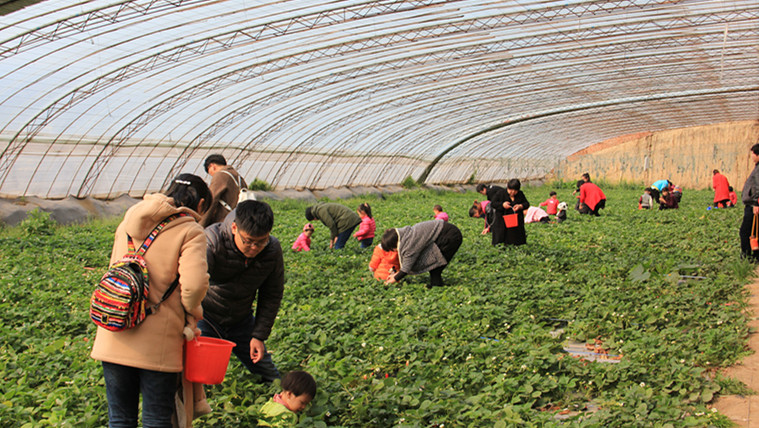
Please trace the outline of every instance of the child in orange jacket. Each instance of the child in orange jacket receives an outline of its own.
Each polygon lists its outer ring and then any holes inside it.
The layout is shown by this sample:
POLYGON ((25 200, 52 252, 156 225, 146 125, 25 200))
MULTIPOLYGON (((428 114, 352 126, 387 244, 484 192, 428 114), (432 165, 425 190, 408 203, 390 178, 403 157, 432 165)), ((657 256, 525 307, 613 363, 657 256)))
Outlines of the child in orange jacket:
POLYGON ((374 277, 378 280, 387 280, 391 273, 399 272, 400 264, 397 251, 395 250, 389 251, 385 251, 380 244, 375 247, 373 253, 369 266, 370 271, 374 272, 374 277))

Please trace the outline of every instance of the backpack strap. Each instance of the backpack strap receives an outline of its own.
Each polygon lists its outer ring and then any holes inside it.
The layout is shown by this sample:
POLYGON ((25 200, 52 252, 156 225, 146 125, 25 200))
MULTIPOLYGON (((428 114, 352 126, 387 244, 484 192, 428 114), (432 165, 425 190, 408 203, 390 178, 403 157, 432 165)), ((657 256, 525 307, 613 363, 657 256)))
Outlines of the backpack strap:
POLYGON ((242 184, 241 177, 239 177, 239 173, 237 178, 235 178, 233 174, 226 170, 222 170, 219 172, 223 172, 230 176, 233 180, 237 182, 238 188, 242 188, 242 184))
POLYGON ((177 277, 163 295, 159 302, 149 307, 146 307, 146 315, 150 315, 156 312, 158 308, 173 292, 179 284, 179 277, 177 277))
MULTIPOLYGON (((184 213, 176 213, 166 218, 162 221, 152 230, 150 235, 145 240, 139 250, 139 255, 144 256, 144 254, 153 242, 160 231, 169 223, 176 218, 188 216, 190 214, 184 213)), ((177 277, 163 295, 159 302, 152 306, 146 308, 146 315, 153 314, 158 308, 173 292, 179 284, 179 277, 177 277)), ((129 237, 129 243, 131 243, 131 237, 129 237)), ((130 249, 133 250, 133 243, 130 249)))
MULTIPOLYGON (((242 188, 242 184, 241 177, 239 177, 239 173, 237 178, 235 178, 233 174, 226 170, 220 170, 220 172, 222 172, 226 174, 232 178, 233 180, 237 182, 238 188, 238 192, 242 188)), ((219 198, 219 203, 228 211, 232 211, 233 208, 227 203, 223 200, 219 198)))
MULTIPOLYGON (((168 223, 177 218, 182 217, 190 215, 186 213, 176 213, 166 218, 159 223, 151 232, 147 238, 146 238, 136 254, 140 256, 143 256, 150 246, 158 234, 168 223)), ((134 253, 134 245, 131 238, 128 234, 128 248, 131 253, 134 253)))

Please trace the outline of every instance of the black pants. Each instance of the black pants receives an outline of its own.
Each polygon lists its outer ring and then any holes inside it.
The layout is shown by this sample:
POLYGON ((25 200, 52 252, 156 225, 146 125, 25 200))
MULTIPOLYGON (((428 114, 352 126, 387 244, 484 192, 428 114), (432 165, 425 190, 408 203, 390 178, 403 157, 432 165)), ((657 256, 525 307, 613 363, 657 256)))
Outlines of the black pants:
POLYGON ((752 206, 746 205, 744 208, 744 215, 739 232, 741 248, 741 257, 747 258, 753 262, 759 261, 759 251, 752 251, 750 244, 750 236, 752 232, 752 227, 754 215, 752 206))
POLYGON ((600 209, 605 208, 605 204, 606 200, 605 199, 601 199, 597 204, 594 209, 590 211, 590 214, 594 216, 600 216, 599 211, 600 209))
POLYGON ((650 191, 651 195, 654 200, 655 203, 659 203, 660 192, 658 188, 652 186, 651 188, 650 186, 650 191))
MULTIPOLYGON (((450 262, 458 250, 463 240, 460 230, 455 226, 447 222, 446 221, 435 243, 441 252, 447 263, 450 262)), ((448 264, 437 268, 430 271, 430 287, 438 286, 442 286, 442 272, 448 264)))

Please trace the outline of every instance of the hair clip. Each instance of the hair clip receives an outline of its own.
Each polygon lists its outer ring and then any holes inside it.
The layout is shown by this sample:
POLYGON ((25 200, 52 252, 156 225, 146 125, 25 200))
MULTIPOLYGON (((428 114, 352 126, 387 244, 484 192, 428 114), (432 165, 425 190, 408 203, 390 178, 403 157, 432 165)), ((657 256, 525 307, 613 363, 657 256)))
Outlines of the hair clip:
POLYGON ((177 179, 173 181, 178 184, 183 184, 189 186, 191 185, 191 182, 183 180, 182 180, 177 179))

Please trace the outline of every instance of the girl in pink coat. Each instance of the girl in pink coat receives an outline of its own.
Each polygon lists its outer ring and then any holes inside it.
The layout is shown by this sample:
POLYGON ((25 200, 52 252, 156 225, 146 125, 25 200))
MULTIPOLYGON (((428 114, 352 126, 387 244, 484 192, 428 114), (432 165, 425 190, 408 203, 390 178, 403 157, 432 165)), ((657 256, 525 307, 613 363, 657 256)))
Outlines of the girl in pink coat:
POLYGON ((310 251, 311 239, 314 230, 314 226, 310 223, 306 223, 303 228, 302 233, 298 237, 292 246, 292 249, 297 252, 302 251, 310 251))
POLYGON ((360 248, 367 248, 372 245, 375 234, 376 225, 371 212, 371 208, 368 203, 363 203, 358 206, 357 212, 361 219, 358 231, 354 235, 360 243, 360 248))

